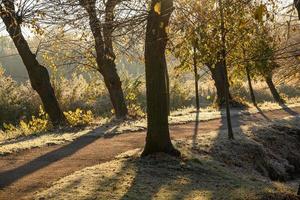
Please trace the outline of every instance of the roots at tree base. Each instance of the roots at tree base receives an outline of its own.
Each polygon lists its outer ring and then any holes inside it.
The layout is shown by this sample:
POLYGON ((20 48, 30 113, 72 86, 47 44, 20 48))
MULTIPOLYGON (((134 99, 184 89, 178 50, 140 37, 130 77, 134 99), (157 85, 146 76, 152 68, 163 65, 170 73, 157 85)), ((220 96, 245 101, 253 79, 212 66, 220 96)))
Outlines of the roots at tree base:
MULTIPOLYGON (((231 98, 229 101, 230 107, 233 108, 239 108, 246 109, 248 106, 243 103, 238 101, 231 98)), ((216 98, 213 103, 214 107, 221 109, 226 107, 225 100, 226 99, 221 98, 223 99, 216 98)))
POLYGON ((164 149, 163 147, 163 149, 159 148, 155 145, 146 145, 141 155, 141 157, 145 157, 149 155, 151 155, 159 153, 165 153, 171 156, 176 157, 180 157, 181 155, 180 151, 175 148, 172 144, 167 145, 164 149))

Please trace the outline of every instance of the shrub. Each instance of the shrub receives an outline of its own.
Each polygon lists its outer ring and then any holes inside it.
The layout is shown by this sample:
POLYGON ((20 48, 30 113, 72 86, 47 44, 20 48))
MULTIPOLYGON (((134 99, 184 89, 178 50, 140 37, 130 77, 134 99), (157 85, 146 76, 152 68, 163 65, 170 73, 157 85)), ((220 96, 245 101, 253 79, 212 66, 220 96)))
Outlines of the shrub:
POLYGON ((5 137, 5 138, 9 139, 10 138, 16 138, 21 136, 25 136, 32 135, 47 131, 48 130, 52 127, 48 116, 44 111, 40 105, 38 116, 32 116, 30 120, 27 123, 25 120, 21 120, 18 125, 8 124, 4 123, 3 126, 4 130, 3 133, 5 137))
POLYGON ((31 116, 37 114, 39 109, 40 101, 37 95, 31 88, 28 82, 23 84, 19 84, 10 77, 4 74, 4 70, 0 67, 0 112, 1 113, 0 118, 0 130, 3 123, 12 123, 14 124, 23 119, 31 116))
POLYGON ((144 88, 145 84, 142 80, 141 82, 142 75, 136 78, 131 78, 127 76, 128 77, 125 77, 123 82, 124 86, 124 90, 126 102, 127 103, 128 111, 129 115, 136 118, 139 117, 143 117, 145 116, 146 104, 146 99, 145 90, 143 90, 143 86, 144 88))
POLYGON ((94 120, 94 116, 92 112, 93 111, 84 111, 78 108, 74 111, 72 111, 64 112, 64 113, 67 119, 71 126, 75 127, 79 126, 83 126, 91 124, 94 120))

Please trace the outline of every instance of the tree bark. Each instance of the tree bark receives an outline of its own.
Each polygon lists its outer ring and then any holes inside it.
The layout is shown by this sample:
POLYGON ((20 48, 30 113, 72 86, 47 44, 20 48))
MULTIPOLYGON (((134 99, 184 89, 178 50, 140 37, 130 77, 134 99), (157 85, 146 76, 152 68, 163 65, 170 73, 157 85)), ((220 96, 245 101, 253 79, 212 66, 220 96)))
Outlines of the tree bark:
POLYGON ((224 87, 225 93, 226 115, 227 125, 228 134, 228 138, 233 141, 234 137, 231 120, 230 107, 230 100, 229 85, 227 67, 226 58, 226 34, 224 16, 223 4, 222 0, 219 0, 220 13, 221 23, 221 36, 222 46, 221 55, 222 59, 221 60, 223 67, 222 73, 224 78, 225 83, 223 87, 224 87))
POLYGON ((272 75, 268 75, 265 77, 266 81, 266 82, 268 86, 275 101, 280 104, 284 104, 284 101, 280 96, 274 84, 272 79, 272 75))
POLYGON ((107 1, 105 11, 105 23, 106 24, 102 25, 97 15, 96 6, 96 0, 80 0, 80 4, 87 12, 89 16, 89 23, 94 37, 95 43, 96 54, 97 56, 96 61, 98 66, 98 70, 103 76, 106 87, 108 90, 114 111, 117 118, 124 118, 128 113, 124 96, 122 88, 122 84, 116 68, 115 59, 116 57, 113 50, 112 39, 112 34, 114 27, 113 20, 114 22, 114 10, 118 2, 117 0, 111 0, 107 1))
POLYGON ((254 93, 252 85, 251 78, 250 70, 248 66, 245 67, 246 71, 247 77, 249 88, 251 99, 253 103, 254 106, 257 106, 256 98, 254 93))
POLYGON ((300 19, 300 0, 294 0, 294 4, 297 10, 299 19, 300 19))
MULTIPOLYGON (((300 0, 294 0, 294 3, 298 13, 299 21, 300 19, 300 0)), ((300 197, 300 183, 299 185, 297 195, 299 195, 300 197)))
POLYGON ((32 88, 38 93, 40 97, 44 107, 45 111, 49 116, 51 121, 54 126, 66 124, 66 118, 61 110, 52 86, 50 82, 49 74, 47 70, 44 66, 40 65, 36 57, 31 51, 29 46, 21 31, 21 25, 22 21, 15 11, 14 4, 15 2, 11 0, 3 0, 4 9, 0 4, 0 9, 1 17, 6 27, 6 29, 12 39, 25 66, 29 75, 30 80, 32 88))
POLYGON ((194 71, 195 85, 195 89, 196 105, 196 109, 198 110, 200 109, 199 98, 199 88, 198 84, 199 78, 197 65, 196 52, 196 43, 194 46, 193 59, 194 71))
MULTIPOLYGON (((226 84, 225 81, 223 74, 224 68, 225 68, 222 62, 218 62, 214 67, 210 66, 208 66, 209 70, 210 70, 212 75, 212 79, 214 80, 214 84, 217 92, 216 96, 214 100, 214 104, 216 104, 220 108, 225 106, 225 94, 226 92, 224 86, 226 84)), ((231 94, 229 92, 229 99, 231 103, 233 101, 232 98, 231 94)))
POLYGON ((169 76, 168 69, 166 66, 166 75, 165 73, 166 79, 166 84, 167 98, 167 104, 168 116, 170 116, 170 81, 169 76))
POLYGON ((168 123, 168 116, 166 82, 166 66, 167 68, 165 53, 167 38, 166 27, 168 26, 171 13, 173 9, 173 0, 152 0, 147 22, 145 45, 145 57, 147 100, 147 128, 146 144, 142 156, 162 152, 175 156, 180 156, 180 152, 173 147, 170 137, 168 123))

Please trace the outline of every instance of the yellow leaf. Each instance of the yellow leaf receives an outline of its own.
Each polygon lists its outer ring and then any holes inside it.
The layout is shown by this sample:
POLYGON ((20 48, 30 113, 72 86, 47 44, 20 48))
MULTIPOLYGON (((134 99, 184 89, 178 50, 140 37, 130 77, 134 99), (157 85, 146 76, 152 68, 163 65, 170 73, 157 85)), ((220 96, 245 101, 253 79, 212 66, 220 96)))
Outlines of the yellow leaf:
POLYGON ((161 2, 157 2, 154 6, 154 10, 159 16, 161 13, 161 2))
POLYGON ((254 17, 257 21, 262 22, 264 14, 265 15, 267 11, 267 10, 266 6, 262 4, 260 6, 259 5, 255 11, 254 16, 254 17))

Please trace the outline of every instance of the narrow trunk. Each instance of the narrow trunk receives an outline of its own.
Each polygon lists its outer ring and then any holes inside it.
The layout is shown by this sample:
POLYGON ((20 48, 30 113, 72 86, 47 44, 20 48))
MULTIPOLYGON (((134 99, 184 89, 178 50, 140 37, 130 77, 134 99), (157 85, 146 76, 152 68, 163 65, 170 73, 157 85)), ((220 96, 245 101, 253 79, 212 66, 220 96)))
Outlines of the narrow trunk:
POLYGON ((174 156, 179 156, 180 152, 173 147, 170 137, 168 123, 168 114, 166 82, 166 66, 167 68, 165 53, 167 38, 166 28, 168 25, 170 16, 173 9, 173 0, 152 0, 147 22, 145 45, 145 57, 147 100, 147 129, 146 144, 142 156, 145 156, 159 152, 164 152, 174 156))
POLYGON ((251 99, 253 103, 254 106, 257 106, 256 100, 252 85, 251 79, 250 70, 248 66, 246 66, 246 71, 247 77, 249 88, 251 99))
POLYGON ((32 88, 38 93, 40 97, 44 107, 45 111, 49 116, 51 121, 54 126, 66 124, 66 119, 63 113, 60 108, 50 81, 49 74, 47 70, 44 66, 40 65, 35 56, 31 51, 28 44, 23 35, 21 29, 20 21, 18 21, 18 17, 14 9, 14 1, 7 0, 2 2, 5 7, 7 12, 3 11, 2 7, 0 7, 1 17, 6 27, 6 29, 12 39, 25 66, 28 72, 32 88))
POLYGON ((103 76, 106 87, 108 90, 113 108, 115 112, 115 116, 118 118, 124 118, 128 113, 123 92, 122 88, 122 84, 119 76, 117 72, 115 61, 115 55, 113 50, 112 39, 112 34, 114 27, 113 20, 114 22, 114 9, 118 2, 115 0, 111 0, 107 1, 105 11, 105 23, 103 26, 97 16, 96 5, 96 0, 91 0, 85 1, 81 0, 80 4, 87 12, 89 16, 89 23, 94 37, 95 43, 96 54, 97 56, 96 61, 98 66, 98 70, 101 74, 103 76))
POLYGON ((274 84, 272 79, 272 75, 268 75, 265 79, 266 79, 266 82, 268 86, 275 101, 280 104, 284 104, 284 101, 280 96, 274 84))
POLYGON ((195 91, 196 103, 196 107, 198 111, 200 109, 199 100, 199 88, 198 83, 199 79, 197 66, 196 51, 196 45, 194 45, 194 50, 193 54, 194 52, 193 59, 194 70, 195 86, 195 91))
POLYGON ((223 87, 224 87, 225 93, 226 115, 227 123, 228 134, 228 138, 232 140, 234 137, 232 127, 230 109, 230 100, 229 87, 228 76, 226 58, 226 34, 223 9, 223 4, 222 0, 219 0, 220 13, 221 23, 221 34, 222 48, 221 52, 222 58, 221 60, 224 67, 222 71, 223 71, 223 74, 225 83, 223 87))

